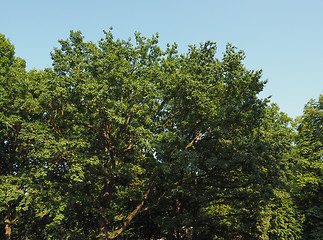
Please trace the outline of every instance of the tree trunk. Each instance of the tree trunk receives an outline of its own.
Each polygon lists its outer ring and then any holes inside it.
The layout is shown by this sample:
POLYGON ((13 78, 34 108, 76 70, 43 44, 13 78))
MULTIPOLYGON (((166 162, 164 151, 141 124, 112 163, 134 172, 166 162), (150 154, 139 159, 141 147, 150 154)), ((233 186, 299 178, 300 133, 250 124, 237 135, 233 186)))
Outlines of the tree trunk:
POLYGON ((11 216, 11 204, 8 204, 8 207, 5 218, 5 235, 7 240, 11 240, 12 225, 11 216))
POLYGON ((108 226, 109 224, 107 220, 104 216, 104 210, 108 208, 110 204, 111 198, 112 200, 113 190, 113 186, 114 182, 112 177, 110 176, 112 178, 111 181, 107 181, 104 187, 103 194, 103 198, 99 207, 100 214, 101 214, 99 222, 99 233, 100 237, 99 240, 107 240, 108 232, 108 226))

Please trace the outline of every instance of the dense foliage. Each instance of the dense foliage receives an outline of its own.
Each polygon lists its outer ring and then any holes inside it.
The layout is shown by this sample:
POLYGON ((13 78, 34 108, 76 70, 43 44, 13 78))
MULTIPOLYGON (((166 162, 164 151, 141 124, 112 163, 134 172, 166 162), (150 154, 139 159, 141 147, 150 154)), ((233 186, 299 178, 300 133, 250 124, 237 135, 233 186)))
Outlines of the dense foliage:
POLYGON ((322 116, 323 96, 306 104, 303 116, 294 122, 274 104, 258 97, 265 84, 261 79, 261 71, 247 70, 243 64, 244 53, 229 44, 221 60, 216 57, 216 44, 211 42, 189 47, 187 54, 178 55, 176 43, 163 51, 158 45, 158 35, 148 39, 136 33, 134 42, 114 39, 110 30, 97 44, 86 42, 80 32, 71 31, 69 39, 59 41, 60 47, 51 52, 53 69, 26 71, 24 61, 14 56, 14 48, 4 35, 0 36, 0 239, 7 239, 229 239, 323 239, 322 178, 322 116))

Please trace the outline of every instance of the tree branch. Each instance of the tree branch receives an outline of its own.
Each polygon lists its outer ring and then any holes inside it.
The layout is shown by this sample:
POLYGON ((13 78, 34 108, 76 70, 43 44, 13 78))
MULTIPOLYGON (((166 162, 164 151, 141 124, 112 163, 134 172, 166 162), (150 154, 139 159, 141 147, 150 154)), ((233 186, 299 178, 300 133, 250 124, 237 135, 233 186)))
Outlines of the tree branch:
POLYGON ((154 181, 150 184, 150 185, 143 198, 139 205, 137 206, 135 210, 130 213, 125 220, 121 228, 118 229, 112 232, 108 232, 108 239, 113 239, 120 235, 128 226, 129 224, 137 214, 141 211, 144 204, 147 199, 153 185, 154 181))

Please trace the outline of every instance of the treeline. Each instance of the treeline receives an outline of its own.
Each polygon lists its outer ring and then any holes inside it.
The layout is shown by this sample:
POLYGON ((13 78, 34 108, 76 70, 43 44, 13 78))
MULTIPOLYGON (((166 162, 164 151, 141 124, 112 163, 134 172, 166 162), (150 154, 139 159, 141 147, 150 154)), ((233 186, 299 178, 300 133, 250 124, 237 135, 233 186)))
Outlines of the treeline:
POLYGON ((290 240, 297 239, 316 240, 323 239, 322 143, 323 95, 307 104, 301 117, 294 121, 267 100, 257 98, 266 84, 261 79, 261 71, 247 70, 243 64, 245 54, 229 44, 221 59, 216 58, 216 43, 209 42, 196 46, 190 46, 186 54, 179 55, 176 44, 170 45, 163 52, 158 45, 158 35, 148 39, 136 33, 134 41, 115 40, 110 30, 97 44, 86 42, 80 32, 71 31, 69 39, 59 41, 60 46, 51 53, 53 69, 25 71, 25 61, 15 56, 14 47, 4 35, 0 36, 0 239, 7 239, 170 239, 203 239, 290 240))

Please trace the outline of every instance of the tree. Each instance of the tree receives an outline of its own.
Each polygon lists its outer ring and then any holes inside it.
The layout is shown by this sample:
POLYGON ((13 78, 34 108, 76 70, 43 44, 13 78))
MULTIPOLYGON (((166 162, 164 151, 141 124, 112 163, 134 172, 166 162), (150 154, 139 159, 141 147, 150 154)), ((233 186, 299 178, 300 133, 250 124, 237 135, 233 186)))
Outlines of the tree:
MULTIPOLYGON (((41 142, 35 144, 35 158, 44 163, 41 168, 46 168, 46 178, 38 180, 47 192, 53 194, 50 199, 45 199, 48 215, 43 217, 49 221, 44 230, 51 234, 54 227, 56 236, 60 238, 67 235, 92 238, 99 234, 102 239, 112 239, 120 235, 127 236, 125 230, 138 214, 160 204, 173 201, 177 204, 184 204, 184 196, 187 190, 197 196, 196 191, 200 186, 192 183, 199 181, 201 175, 211 176, 217 164, 225 164, 226 152, 219 163, 210 157, 204 158, 206 147, 210 147, 211 141, 224 142, 233 137, 238 140, 257 126, 258 118, 262 112, 263 104, 256 96, 265 84, 260 81, 261 73, 246 70, 241 63, 244 57, 244 52, 235 52, 235 48, 229 45, 222 62, 215 58, 215 43, 208 42, 198 47, 192 46, 186 56, 177 55, 176 45, 169 46, 164 54, 157 45, 157 36, 147 40, 136 33, 136 47, 129 42, 118 40, 114 41, 111 32, 106 32, 106 37, 99 42, 98 46, 90 42, 84 42, 80 32, 71 32, 70 39, 61 42, 61 47, 52 54, 54 71, 43 85, 42 93, 37 97, 43 113, 41 120, 48 130, 45 141, 50 141, 50 149, 41 142), (203 141, 203 154, 199 154, 195 149, 203 141), (80 216, 87 216, 86 221, 80 221, 80 216), (209 163, 205 166, 204 159, 208 159, 209 163), (45 148, 50 154, 43 154, 45 148)), ((165 228, 165 236, 175 236, 183 226, 193 229, 193 239, 199 236, 198 226, 200 198, 188 203, 187 217, 177 224, 165 228)), ((175 221, 179 220, 177 214, 175 209, 175 221)))
POLYGON ((321 239, 323 236, 323 210, 322 205, 323 187, 322 189, 323 179, 323 167, 322 163, 323 153, 323 134, 322 136, 323 128, 323 95, 321 95, 317 101, 313 100, 309 101, 305 106, 303 115, 297 119, 297 127, 298 133, 296 137, 296 143, 297 151, 300 157, 297 170, 296 197, 298 206, 305 215, 303 238, 306 239, 321 239))
MULTIPOLYGON (((42 181, 47 190, 55 195, 48 202, 48 218, 51 223, 46 226, 47 232, 52 234, 51 229, 56 229, 55 236, 61 238, 65 236, 93 238, 100 234, 100 239, 113 239, 122 233, 136 215, 147 207, 146 202, 154 183, 154 164, 155 160, 149 148, 149 142, 152 137, 152 133, 157 124, 154 113, 159 107, 157 85, 161 52, 157 46, 157 38, 146 40, 138 34, 136 36, 137 46, 133 48, 132 43, 118 40, 114 41, 111 33, 107 32, 106 37, 99 42, 99 46, 84 42, 80 32, 71 32, 70 38, 66 41, 60 41, 62 49, 56 49, 52 55, 54 70, 52 77, 43 83, 44 88, 38 99, 39 103, 43 110, 43 123, 48 125, 49 130, 46 141, 52 140, 50 154, 46 155, 39 154, 35 156, 48 164, 48 179, 42 181), (52 206, 57 206, 53 211, 52 206)), ((36 151, 41 153, 45 146, 39 143, 36 151)))
POLYGON ((2 35, 0 35, 0 125, 0 196, 1 228, 0 237, 8 239, 12 239, 15 235, 12 229, 14 224, 21 220, 23 214, 28 208, 30 199, 26 194, 26 190, 29 182, 29 178, 26 174, 27 170, 26 151, 25 142, 21 135, 24 123, 26 123, 28 116, 24 116, 28 100, 26 88, 27 81, 26 80, 25 63, 22 59, 14 57, 14 46, 2 35))

